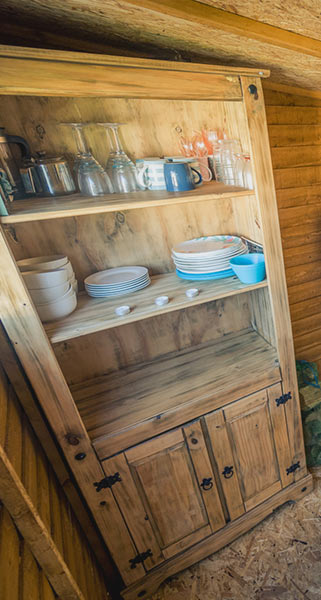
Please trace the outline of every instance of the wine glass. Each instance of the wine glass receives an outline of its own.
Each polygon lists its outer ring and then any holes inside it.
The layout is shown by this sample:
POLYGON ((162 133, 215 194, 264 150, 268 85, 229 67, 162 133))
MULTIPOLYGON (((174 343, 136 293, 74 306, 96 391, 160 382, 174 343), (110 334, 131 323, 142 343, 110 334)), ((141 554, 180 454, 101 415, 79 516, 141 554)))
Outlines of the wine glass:
POLYGON ((126 154, 123 149, 118 133, 118 128, 123 124, 119 123, 111 123, 99 123, 97 124, 105 128, 108 137, 111 145, 111 151, 108 158, 106 166, 106 170, 111 180, 116 193, 128 193, 136 191, 139 189, 136 176, 136 169, 134 164, 126 154))
POLYGON ((72 127, 74 138, 76 142, 78 151, 74 165, 74 169, 77 179, 80 191, 83 195, 98 196, 108 194, 112 194, 114 191, 112 184, 108 175, 103 168, 88 150, 83 133, 83 127, 89 124, 83 123, 60 123, 63 125, 68 125, 72 127))

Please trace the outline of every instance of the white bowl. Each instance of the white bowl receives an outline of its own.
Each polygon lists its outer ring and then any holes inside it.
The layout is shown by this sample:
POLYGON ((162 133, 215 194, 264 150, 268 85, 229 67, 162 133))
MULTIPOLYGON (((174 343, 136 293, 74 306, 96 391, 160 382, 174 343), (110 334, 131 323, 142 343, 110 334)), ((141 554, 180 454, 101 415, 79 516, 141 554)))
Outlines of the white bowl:
POLYGON ((37 305, 37 310, 41 321, 45 322, 57 320, 62 318, 68 315, 74 311, 77 305, 77 297, 75 293, 72 288, 64 296, 52 302, 37 305))
POLYGON ((63 297, 67 292, 71 289, 72 285, 68 280, 60 285, 37 289, 30 289, 29 291, 31 296, 33 300, 36 305, 51 302, 63 297))
POLYGON ((66 270, 67 274, 68 274, 68 278, 73 278, 71 277, 75 276, 72 265, 71 264, 69 260, 68 259, 67 263, 62 266, 59 270, 66 270))
POLYGON ((63 269, 48 271, 30 271, 22 272, 21 274, 25 283, 29 290, 34 289, 38 289, 52 287, 60 285, 68 281, 68 275, 67 270, 63 269))
POLYGON ((45 256, 23 259, 16 262, 21 272, 30 271, 47 271, 54 270, 58 269, 64 265, 68 262, 68 258, 63 255, 55 255, 51 256, 45 256))

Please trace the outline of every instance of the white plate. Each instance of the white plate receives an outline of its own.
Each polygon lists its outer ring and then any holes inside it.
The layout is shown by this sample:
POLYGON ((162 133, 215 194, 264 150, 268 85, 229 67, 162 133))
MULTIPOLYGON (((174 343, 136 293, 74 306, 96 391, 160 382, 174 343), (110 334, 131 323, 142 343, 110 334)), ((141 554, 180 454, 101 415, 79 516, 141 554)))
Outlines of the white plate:
POLYGON ((223 235, 219 236, 205 236, 201 238, 195 238, 191 240, 185 241, 179 244, 172 249, 173 254, 178 257, 186 257, 195 254, 200 257, 205 257, 210 255, 221 256, 225 256, 238 249, 243 245, 242 241, 239 237, 227 235, 223 235))
POLYGON ((98 272, 90 276, 85 279, 85 284, 98 285, 114 285, 121 284, 132 281, 136 280, 144 275, 148 275, 148 269, 144 267, 138 266, 131 267, 122 267, 110 269, 103 271, 98 272))
POLYGON ((150 278, 149 277, 145 277, 138 281, 136 280, 127 284, 116 286, 100 285, 94 286, 96 285, 89 285, 85 283, 85 287, 93 291, 97 291, 106 290, 112 292, 129 288, 136 287, 150 280, 150 278))
POLYGON ((90 287, 90 288, 100 290, 98 289, 104 288, 112 290, 121 289, 132 285, 136 285, 149 279, 149 275, 145 275, 139 279, 135 279, 131 281, 120 284, 116 284, 110 285, 103 283, 105 284, 95 284, 87 283, 85 279, 85 286, 90 287))
POLYGON ((150 285, 150 281, 147 281, 145 284, 133 289, 129 289, 121 291, 112 293, 94 292, 90 290, 86 290, 87 294, 92 297, 97 298, 101 298, 116 297, 124 295, 133 293, 142 289, 150 285))

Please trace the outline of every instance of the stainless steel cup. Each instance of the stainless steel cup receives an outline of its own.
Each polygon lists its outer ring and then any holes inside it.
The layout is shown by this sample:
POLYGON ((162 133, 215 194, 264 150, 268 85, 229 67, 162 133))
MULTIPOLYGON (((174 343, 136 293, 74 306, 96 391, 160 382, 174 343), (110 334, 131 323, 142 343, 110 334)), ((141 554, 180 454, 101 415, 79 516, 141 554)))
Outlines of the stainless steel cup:
POLYGON ((37 152, 38 158, 36 162, 36 166, 43 189, 45 195, 56 196, 70 194, 76 192, 76 187, 67 162, 63 156, 57 157, 46 157, 45 152, 37 152))

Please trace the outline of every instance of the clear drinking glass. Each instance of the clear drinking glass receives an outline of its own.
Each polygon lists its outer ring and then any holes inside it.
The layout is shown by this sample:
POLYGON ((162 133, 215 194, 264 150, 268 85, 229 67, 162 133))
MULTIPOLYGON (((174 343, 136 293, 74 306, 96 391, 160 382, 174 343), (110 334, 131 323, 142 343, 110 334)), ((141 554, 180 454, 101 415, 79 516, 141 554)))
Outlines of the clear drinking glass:
POLYGON ((252 173, 251 160, 249 155, 243 155, 245 163, 244 170, 244 186, 249 189, 254 189, 253 175, 252 173))
POLYGON ((244 182, 244 178, 245 160, 244 155, 240 154, 236 154, 235 157, 235 177, 236 183, 235 185, 242 187, 246 187, 244 182))
POLYGON ((111 146, 111 151, 108 158, 106 166, 106 170, 111 180, 116 193, 128 193, 136 191, 140 189, 137 182, 136 169, 134 164, 126 154, 124 151, 119 138, 118 129, 122 124, 120 123, 98 123, 98 125, 104 127, 108 136, 111 146))
POLYGON ((235 162, 237 154, 241 154, 241 147, 239 141, 235 140, 220 140, 219 143, 221 148, 220 153, 220 161, 221 165, 223 182, 227 185, 238 185, 237 178, 236 167, 235 162))
POLYGON ((73 131, 78 151, 74 165, 74 171, 77 179, 80 192, 84 195, 97 196, 108 194, 112 194, 114 191, 112 184, 108 175, 103 168, 88 150, 83 133, 83 128, 87 124, 79 123, 63 123, 61 124, 71 126, 73 131))

